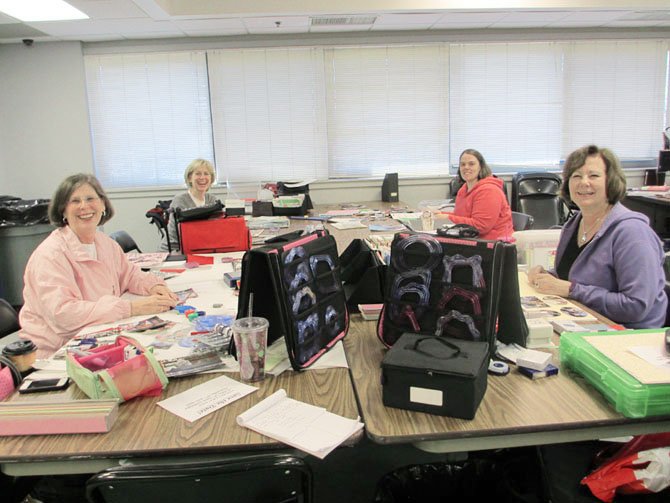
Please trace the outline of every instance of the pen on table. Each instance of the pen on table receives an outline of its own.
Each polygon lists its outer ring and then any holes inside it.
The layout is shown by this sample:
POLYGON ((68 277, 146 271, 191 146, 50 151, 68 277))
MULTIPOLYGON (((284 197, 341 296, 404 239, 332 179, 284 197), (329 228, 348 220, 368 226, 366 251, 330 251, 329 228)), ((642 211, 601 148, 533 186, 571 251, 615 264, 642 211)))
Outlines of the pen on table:
POLYGON ((333 222, 330 218, 326 217, 310 216, 289 216, 289 219, 296 220, 308 220, 319 221, 327 223, 333 223, 333 222))

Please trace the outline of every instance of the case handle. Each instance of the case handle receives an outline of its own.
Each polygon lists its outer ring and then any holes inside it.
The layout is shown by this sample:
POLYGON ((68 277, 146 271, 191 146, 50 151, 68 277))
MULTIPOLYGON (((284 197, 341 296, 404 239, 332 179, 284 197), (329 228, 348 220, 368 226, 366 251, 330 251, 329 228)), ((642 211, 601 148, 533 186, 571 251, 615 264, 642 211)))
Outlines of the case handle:
POLYGON ((413 344, 408 344, 404 349, 409 349, 435 358, 435 355, 422 350, 418 348, 419 344, 425 341, 430 340, 438 341, 440 343, 451 349, 455 350, 455 352, 447 358, 454 358, 461 354, 461 350, 458 346, 440 337, 433 336, 429 337, 418 338, 413 344))

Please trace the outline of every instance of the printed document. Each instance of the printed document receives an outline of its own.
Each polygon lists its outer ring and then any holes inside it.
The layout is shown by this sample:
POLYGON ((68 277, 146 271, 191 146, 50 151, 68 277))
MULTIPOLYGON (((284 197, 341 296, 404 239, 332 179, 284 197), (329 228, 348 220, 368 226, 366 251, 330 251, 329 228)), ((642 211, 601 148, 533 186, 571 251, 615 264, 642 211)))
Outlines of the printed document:
POLYGON ((244 384, 225 376, 221 376, 159 402, 157 404, 172 413, 192 422, 203 417, 252 392, 257 391, 256 387, 244 384))

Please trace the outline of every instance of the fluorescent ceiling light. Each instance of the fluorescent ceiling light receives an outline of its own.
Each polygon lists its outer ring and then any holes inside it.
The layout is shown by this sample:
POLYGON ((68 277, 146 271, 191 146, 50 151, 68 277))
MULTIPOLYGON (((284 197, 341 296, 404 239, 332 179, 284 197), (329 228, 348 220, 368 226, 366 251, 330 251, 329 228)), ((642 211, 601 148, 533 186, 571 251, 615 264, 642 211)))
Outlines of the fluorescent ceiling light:
POLYGON ((88 19, 88 16, 79 10, 62 0, 0 0, 0 11, 10 16, 25 22, 70 20, 81 19, 88 19))

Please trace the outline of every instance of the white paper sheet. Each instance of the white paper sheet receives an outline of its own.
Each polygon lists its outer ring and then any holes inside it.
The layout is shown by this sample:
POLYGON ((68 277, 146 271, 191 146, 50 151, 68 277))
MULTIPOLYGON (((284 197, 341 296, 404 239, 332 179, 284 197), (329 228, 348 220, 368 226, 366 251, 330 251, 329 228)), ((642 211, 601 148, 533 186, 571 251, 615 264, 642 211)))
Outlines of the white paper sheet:
POLYGON ((196 386, 187 391, 178 394, 157 403, 157 404, 170 412, 191 422, 201 418, 250 393, 257 391, 258 388, 239 382, 225 376, 222 376, 196 386))

